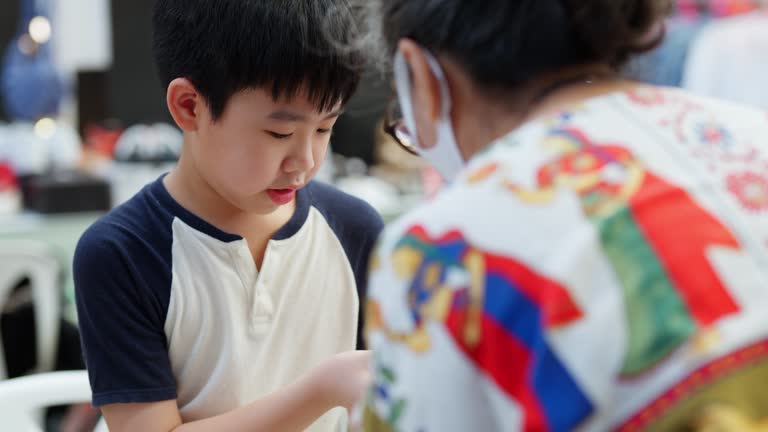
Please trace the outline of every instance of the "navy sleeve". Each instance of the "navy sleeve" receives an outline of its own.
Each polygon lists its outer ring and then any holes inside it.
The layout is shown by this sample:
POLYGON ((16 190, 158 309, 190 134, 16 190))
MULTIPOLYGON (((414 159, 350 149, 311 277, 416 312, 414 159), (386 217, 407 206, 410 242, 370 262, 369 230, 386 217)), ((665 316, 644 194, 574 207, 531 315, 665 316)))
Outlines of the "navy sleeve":
POLYGON ((176 384, 171 368, 164 328, 165 317, 169 300, 161 295, 166 289, 170 297, 170 270, 163 263, 165 258, 157 256, 157 249, 149 246, 135 233, 117 224, 99 222, 88 230, 81 239, 76 250, 73 270, 75 281, 79 328, 95 406, 100 406, 117 403, 138 403, 176 399, 176 384))
POLYGON ((358 338, 357 345, 358 349, 366 349, 364 331, 369 271, 369 263, 374 248, 384 226, 381 216, 370 205, 366 204, 353 213, 356 217, 356 222, 352 222, 344 235, 351 237, 341 240, 347 254, 350 258, 358 289, 360 304, 358 327, 358 338))
POLYGON ((365 304, 367 294, 368 266, 372 251, 384 226, 383 220, 377 211, 366 202, 342 192, 331 186, 316 182, 312 182, 311 192, 313 197, 313 204, 323 215, 333 230, 343 247, 354 273, 360 300, 360 317, 358 325, 358 349, 364 349, 365 345, 363 332, 365 304))

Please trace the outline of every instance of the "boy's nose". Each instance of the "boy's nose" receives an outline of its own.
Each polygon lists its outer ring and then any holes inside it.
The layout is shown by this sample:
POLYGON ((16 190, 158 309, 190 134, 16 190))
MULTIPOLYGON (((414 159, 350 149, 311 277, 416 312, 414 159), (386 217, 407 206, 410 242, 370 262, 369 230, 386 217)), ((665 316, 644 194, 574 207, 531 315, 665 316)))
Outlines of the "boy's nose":
POLYGON ((286 173, 307 172, 311 170, 315 167, 315 163, 311 145, 303 145, 298 149, 292 154, 291 154, 284 164, 284 170, 286 173))

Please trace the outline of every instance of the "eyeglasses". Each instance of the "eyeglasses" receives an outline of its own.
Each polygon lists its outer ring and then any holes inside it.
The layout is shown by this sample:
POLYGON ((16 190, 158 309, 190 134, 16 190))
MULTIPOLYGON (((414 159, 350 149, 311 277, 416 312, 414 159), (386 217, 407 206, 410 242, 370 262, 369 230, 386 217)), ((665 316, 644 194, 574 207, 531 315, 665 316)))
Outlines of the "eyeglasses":
POLYGON ((383 127, 384 131, 390 136, 406 151, 414 155, 418 156, 419 152, 417 147, 415 138, 405 124, 398 100, 396 96, 392 94, 388 103, 383 127))

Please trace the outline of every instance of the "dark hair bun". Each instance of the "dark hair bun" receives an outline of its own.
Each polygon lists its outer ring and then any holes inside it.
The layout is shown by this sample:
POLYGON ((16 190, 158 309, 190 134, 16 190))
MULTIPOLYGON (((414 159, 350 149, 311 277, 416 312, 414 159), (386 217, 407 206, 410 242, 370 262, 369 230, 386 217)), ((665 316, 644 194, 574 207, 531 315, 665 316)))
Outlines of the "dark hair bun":
POLYGON ((618 67, 635 54, 651 48, 659 42, 663 35, 662 19, 671 8, 671 0, 431 0, 378 0, 381 30, 391 53, 401 38, 410 38, 435 53, 453 58, 464 67, 477 83, 492 90, 516 87, 540 74, 566 67, 594 63, 604 63, 618 67))
POLYGON ((660 19, 671 11, 671 0, 566 0, 573 32, 585 61, 594 61, 605 62, 615 66, 621 65, 633 55, 654 48, 664 37, 664 29, 660 19))

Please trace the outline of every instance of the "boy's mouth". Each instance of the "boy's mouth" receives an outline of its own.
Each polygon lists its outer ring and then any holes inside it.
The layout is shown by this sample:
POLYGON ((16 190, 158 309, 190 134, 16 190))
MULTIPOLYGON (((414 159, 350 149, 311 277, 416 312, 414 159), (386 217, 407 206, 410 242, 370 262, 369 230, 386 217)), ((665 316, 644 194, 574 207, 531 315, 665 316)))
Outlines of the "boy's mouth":
POLYGON ((294 198, 296 194, 296 189, 292 188, 286 189, 271 189, 267 190, 267 194, 276 204, 280 205, 284 205, 290 203, 294 198))

